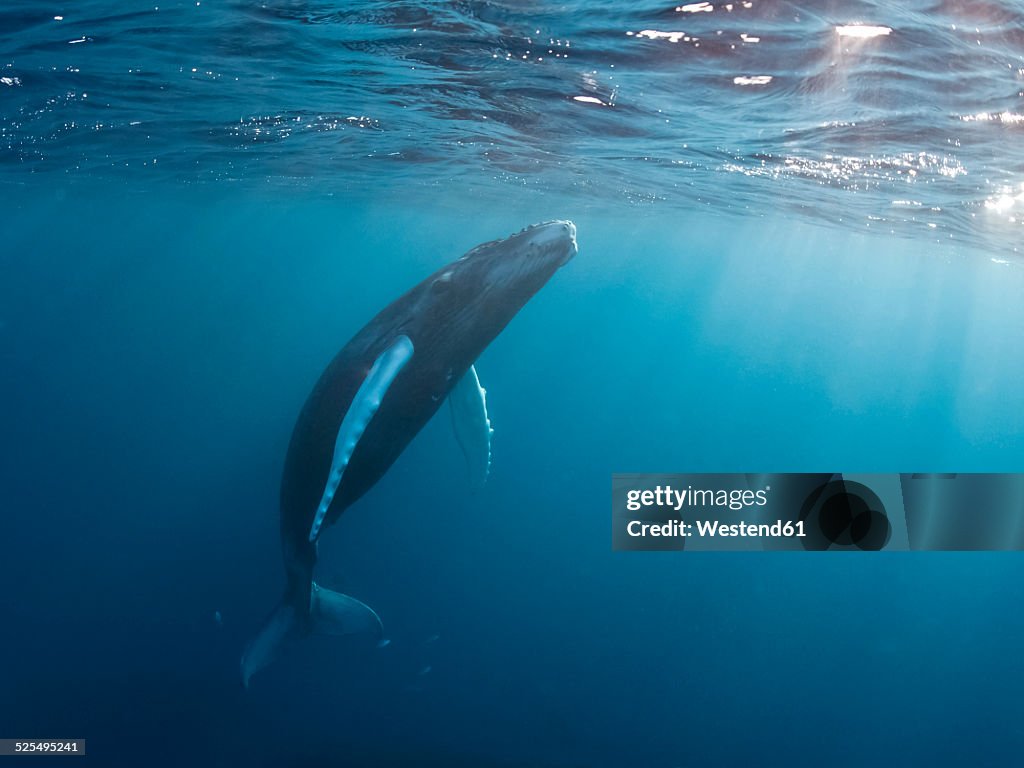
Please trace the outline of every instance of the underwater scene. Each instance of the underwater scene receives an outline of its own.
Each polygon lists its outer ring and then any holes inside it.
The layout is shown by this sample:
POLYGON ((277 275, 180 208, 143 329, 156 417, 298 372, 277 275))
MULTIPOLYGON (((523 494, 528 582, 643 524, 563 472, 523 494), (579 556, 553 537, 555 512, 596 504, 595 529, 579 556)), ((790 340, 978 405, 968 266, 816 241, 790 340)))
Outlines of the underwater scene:
POLYGON ((1024 3, 985 0, 653 2, 505 0, 5 1, 0 8, 0 523, 0 739, 83 745, 0 758, 0 763, 149 766, 585 768, 715 766, 1017 765, 1023 750, 1024 563, 1016 552, 613 552, 610 498, 613 473, 1011 473, 1024 471, 1024 3))

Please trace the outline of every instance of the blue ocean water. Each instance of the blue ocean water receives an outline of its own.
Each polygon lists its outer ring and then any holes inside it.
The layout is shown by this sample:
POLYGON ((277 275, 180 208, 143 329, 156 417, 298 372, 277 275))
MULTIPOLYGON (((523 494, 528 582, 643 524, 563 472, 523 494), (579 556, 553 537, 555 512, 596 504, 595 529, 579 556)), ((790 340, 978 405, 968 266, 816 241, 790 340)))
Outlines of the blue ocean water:
POLYGON ((106 766, 571 766, 1016 764, 1024 744, 1020 695, 1021 565, 1017 554, 798 555, 611 552, 608 497, 611 472, 800 471, 1024 471, 1023 269, 1018 249, 1024 212, 1024 4, 961 0, 901 3, 411 2, 8 2, 0 10, 0 403, 2 535, 0 737, 87 738, 89 763, 106 766), (388 301, 475 245, 555 217, 576 221, 581 252, 526 307, 478 361, 496 432, 492 479, 473 494, 445 413, 429 424, 380 484, 323 536, 318 579, 375 607, 391 642, 382 649, 315 637, 240 688, 238 655, 282 590, 276 499, 284 454, 299 407, 330 357, 388 301))

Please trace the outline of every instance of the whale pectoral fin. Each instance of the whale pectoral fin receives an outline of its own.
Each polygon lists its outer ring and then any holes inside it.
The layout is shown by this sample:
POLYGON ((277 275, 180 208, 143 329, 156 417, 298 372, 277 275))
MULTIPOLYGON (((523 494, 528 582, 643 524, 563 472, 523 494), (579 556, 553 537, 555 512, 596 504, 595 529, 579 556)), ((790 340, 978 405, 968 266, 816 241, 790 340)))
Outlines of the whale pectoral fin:
POLYGON ((388 389, 414 352, 413 344, 407 336, 401 335, 377 358, 353 399, 341 423, 336 440, 332 463, 325 488, 309 533, 309 542, 317 539, 324 519, 340 483, 345 469, 357 444, 373 416, 377 411, 388 389))
POLYGON ((324 635, 367 635, 378 641, 383 637, 383 628, 380 619, 372 609, 360 601, 347 595, 324 588, 314 582, 310 602, 310 613, 313 620, 313 631, 324 635))
POLYGON ((491 464, 491 443, 493 431, 487 412, 486 392, 481 386, 475 367, 471 366, 449 395, 449 402, 455 434, 466 460, 472 486, 477 488, 482 487, 488 478, 491 464))
POLYGON ((299 624, 296 609, 286 599, 282 601, 245 648, 241 661, 241 673, 243 686, 248 689, 249 681, 253 674, 269 665, 278 658, 285 649, 300 636, 299 624))

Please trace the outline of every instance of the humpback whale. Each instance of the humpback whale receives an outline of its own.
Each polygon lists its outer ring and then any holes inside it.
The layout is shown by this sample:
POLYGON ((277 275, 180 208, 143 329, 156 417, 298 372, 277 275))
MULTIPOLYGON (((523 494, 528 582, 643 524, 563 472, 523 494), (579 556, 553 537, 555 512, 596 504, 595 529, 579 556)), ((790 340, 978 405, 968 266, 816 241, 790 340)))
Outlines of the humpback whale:
POLYGON ((314 632, 333 635, 360 634, 382 639, 383 629, 377 614, 361 601, 318 585, 313 579, 319 536, 380 479, 445 400, 449 400, 455 430, 475 484, 483 483, 490 468, 491 425, 487 414, 485 393, 474 367, 475 360, 529 300, 577 251, 575 226, 567 220, 532 225, 507 238, 481 244, 457 260, 441 268, 383 309, 338 352, 317 381, 297 419, 286 456, 280 491, 280 533, 287 580, 282 599, 242 654, 242 683, 247 687, 252 674, 271 663, 292 641, 314 632))

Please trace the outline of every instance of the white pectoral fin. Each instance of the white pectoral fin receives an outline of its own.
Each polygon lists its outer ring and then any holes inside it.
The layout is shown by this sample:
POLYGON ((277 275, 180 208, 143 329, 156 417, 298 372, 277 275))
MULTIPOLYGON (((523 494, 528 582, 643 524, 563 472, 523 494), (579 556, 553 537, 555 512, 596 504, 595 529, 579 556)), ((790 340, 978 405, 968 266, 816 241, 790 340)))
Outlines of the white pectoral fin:
POLYGON ((466 460, 473 487, 482 487, 488 478, 491 464, 491 443, 493 432, 487 411, 486 400, 486 392, 480 384, 475 367, 471 366, 449 395, 449 402, 455 434, 466 460))
POLYGON ((309 536, 311 542, 316 540, 326 515, 354 450, 371 419, 377 411, 386 392, 405 365, 413 356, 414 348, 410 339, 402 334, 377 358, 353 399, 341 423, 336 440, 332 463, 324 491, 316 512, 309 536))

